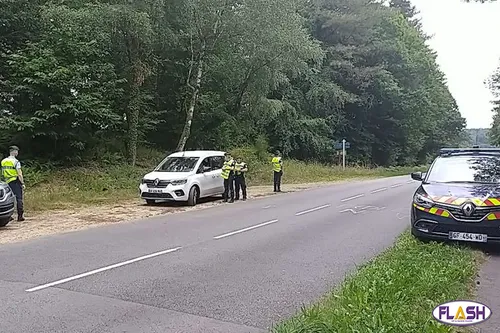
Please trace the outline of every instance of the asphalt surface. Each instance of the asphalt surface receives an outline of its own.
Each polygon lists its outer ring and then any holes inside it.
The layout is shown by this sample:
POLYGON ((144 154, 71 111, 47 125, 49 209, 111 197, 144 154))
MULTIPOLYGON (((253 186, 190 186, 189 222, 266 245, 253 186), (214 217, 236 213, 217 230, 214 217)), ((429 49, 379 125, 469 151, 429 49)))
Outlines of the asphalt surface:
POLYGON ((304 305, 314 302, 344 279, 345 275, 393 244, 396 237, 409 226, 409 214, 412 194, 418 185, 407 176, 359 182, 352 182, 209 208, 83 231, 41 238, 37 240, 0 247, 0 333, 114 332, 169 333, 215 332, 240 333, 266 332, 273 324, 294 314, 304 305))

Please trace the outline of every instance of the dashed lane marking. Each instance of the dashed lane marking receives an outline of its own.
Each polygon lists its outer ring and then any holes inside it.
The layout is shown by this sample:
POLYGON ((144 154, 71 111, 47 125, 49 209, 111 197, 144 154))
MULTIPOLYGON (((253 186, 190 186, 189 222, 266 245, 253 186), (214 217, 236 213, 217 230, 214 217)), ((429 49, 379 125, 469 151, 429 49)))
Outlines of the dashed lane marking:
POLYGON ((342 199, 341 202, 344 202, 356 199, 364 196, 364 194, 360 194, 358 195, 357 195, 350 197, 342 199))
POLYGON ((404 184, 398 183, 400 184, 396 184, 389 186, 392 188, 394 188, 402 186, 404 184))
POLYGON ((92 275, 116 268, 134 263, 140 261, 163 255, 177 251, 181 249, 181 247, 178 247, 166 250, 157 252, 125 261, 111 265, 87 272, 59 280, 49 283, 41 285, 25 290, 27 292, 32 292, 37 291, 79 279, 92 275))
POLYGON ((372 194, 378 193, 384 191, 388 190, 388 188, 386 187, 378 189, 377 189, 370 192, 372 194))
POLYGON ((327 204, 325 205, 313 208, 303 211, 297 213, 294 215, 298 216, 313 212, 322 209, 327 208, 331 206, 330 204, 327 204))
POLYGON ((273 220, 256 225, 249 227, 237 230, 224 234, 217 236, 214 237, 214 239, 221 239, 227 237, 244 232, 257 228, 261 227, 274 223, 278 222, 278 220, 276 219, 274 220, 273 220))

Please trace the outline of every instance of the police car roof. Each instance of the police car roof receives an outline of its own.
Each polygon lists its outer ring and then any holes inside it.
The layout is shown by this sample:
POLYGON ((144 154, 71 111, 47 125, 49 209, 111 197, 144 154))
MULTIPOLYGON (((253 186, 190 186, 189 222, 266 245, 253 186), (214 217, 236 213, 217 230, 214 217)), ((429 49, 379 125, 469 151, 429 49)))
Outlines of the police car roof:
POLYGON ((440 156, 466 155, 477 155, 482 154, 480 155, 486 154, 490 155, 491 154, 496 155, 500 154, 500 148, 494 147, 484 147, 474 146, 471 148, 444 148, 440 149, 440 156))
POLYGON ((214 156, 212 155, 219 156, 224 156, 225 152, 221 151, 209 150, 194 150, 192 151, 186 151, 176 152, 169 155, 171 157, 199 157, 214 156))

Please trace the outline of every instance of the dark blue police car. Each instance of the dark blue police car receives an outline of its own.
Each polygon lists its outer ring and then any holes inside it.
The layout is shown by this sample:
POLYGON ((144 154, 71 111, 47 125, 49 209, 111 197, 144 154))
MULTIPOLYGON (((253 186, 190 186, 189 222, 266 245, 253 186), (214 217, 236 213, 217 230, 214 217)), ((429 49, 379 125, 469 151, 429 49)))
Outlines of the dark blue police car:
POLYGON ((500 148, 481 148, 476 147, 467 149, 459 148, 443 148, 426 173, 416 172, 411 174, 412 179, 422 182, 414 194, 411 210, 411 231, 414 236, 420 239, 435 240, 447 240, 489 243, 500 242, 500 148))

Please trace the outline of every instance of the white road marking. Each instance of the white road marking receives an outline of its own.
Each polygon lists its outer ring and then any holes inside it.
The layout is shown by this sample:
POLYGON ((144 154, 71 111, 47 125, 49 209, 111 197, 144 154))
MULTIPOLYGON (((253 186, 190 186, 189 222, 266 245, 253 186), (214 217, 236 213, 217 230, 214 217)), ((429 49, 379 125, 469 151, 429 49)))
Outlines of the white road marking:
POLYGON ((370 192, 372 194, 373 194, 384 191, 388 189, 389 188, 385 187, 383 188, 377 189, 370 192))
POLYGON ((367 206, 357 206, 353 208, 355 209, 345 209, 339 212, 341 213, 350 212, 355 215, 358 214, 367 212, 367 210, 374 210, 379 211, 385 209, 386 207, 367 206))
POLYGON ((329 207, 331 206, 330 204, 326 204, 326 205, 321 206, 310 209, 296 213, 295 215, 298 216, 306 214, 312 212, 329 207))
POLYGON ((359 213, 357 212, 352 209, 345 209, 341 211, 340 212, 340 213, 351 212, 351 213, 356 215, 357 214, 359 213))
POLYGON ((353 200, 364 196, 364 194, 360 194, 358 195, 346 198, 341 200, 341 202, 345 202, 351 200, 353 200))
POLYGON ((402 186, 404 184, 399 183, 401 184, 396 184, 389 186, 392 188, 394 188, 402 186))
POLYGON ((143 256, 129 260, 104 267, 84 273, 73 276, 49 283, 41 285, 25 290, 27 292, 32 292, 40 290, 58 285, 78 279, 79 279, 102 272, 140 261, 152 258, 158 256, 178 251, 182 247, 178 247, 154 253, 143 256))
POLYGON ((268 209, 274 206, 270 205, 267 205, 269 206, 264 206, 263 209, 268 209))
POLYGON ((413 181, 415 180, 410 180, 405 183, 409 184, 415 182, 413 181))
POLYGON ((402 214, 398 212, 397 214, 397 218, 400 220, 404 219, 405 218, 410 216, 407 214, 402 215, 402 214))
POLYGON ((261 227, 274 223, 278 222, 278 220, 276 219, 274 220, 273 220, 256 225, 242 229, 241 229, 231 232, 217 236, 214 237, 214 239, 219 239, 227 237, 240 233, 251 230, 257 228, 261 227))

